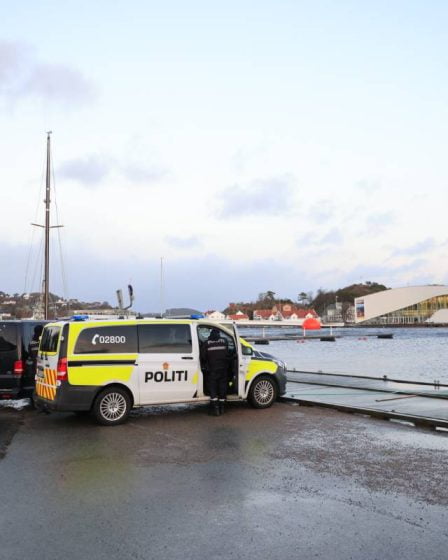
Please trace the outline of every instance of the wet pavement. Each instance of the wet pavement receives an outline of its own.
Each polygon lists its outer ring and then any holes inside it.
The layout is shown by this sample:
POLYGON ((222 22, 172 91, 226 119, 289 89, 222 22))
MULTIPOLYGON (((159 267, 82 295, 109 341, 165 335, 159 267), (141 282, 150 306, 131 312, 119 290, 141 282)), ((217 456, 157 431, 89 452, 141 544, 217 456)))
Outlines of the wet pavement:
POLYGON ((44 415, 31 410, 0 409, 0 559, 133 559, 299 558, 362 559, 446 559, 448 547, 448 435, 326 409, 279 403, 267 410, 255 410, 236 402, 222 418, 207 417, 204 406, 159 407, 135 412, 127 424, 112 428, 96 426, 90 418, 64 414, 44 415))

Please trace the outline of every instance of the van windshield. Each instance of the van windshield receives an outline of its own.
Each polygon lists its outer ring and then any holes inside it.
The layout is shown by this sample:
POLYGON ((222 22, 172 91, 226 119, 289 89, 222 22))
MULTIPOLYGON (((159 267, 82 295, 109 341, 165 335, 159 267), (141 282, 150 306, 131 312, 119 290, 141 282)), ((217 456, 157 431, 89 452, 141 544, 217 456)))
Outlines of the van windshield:
POLYGON ((58 345, 59 335, 61 331, 61 328, 56 326, 49 326, 44 329, 41 340, 39 349, 43 352, 56 352, 58 345))
POLYGON ((0 353, 9 352, 13 351, 17 349, 17 324, 0 323, 0 353))

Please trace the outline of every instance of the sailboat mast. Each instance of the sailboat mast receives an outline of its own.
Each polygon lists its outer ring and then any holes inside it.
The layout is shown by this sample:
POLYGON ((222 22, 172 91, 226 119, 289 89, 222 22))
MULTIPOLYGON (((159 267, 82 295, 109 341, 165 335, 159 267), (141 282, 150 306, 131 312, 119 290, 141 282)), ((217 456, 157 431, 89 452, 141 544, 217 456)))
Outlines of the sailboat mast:
POLYGON ((46 186, 45 209, 45 251, 44 274, 44 318, 46 321, 49 317, 48 310, 49 312, 49 280, 50 240, 49 236, 50 230, 50 188, 51 166, 51 138, 50 140, 51 130, 47 134, 47 148, 46 171, 46 186))

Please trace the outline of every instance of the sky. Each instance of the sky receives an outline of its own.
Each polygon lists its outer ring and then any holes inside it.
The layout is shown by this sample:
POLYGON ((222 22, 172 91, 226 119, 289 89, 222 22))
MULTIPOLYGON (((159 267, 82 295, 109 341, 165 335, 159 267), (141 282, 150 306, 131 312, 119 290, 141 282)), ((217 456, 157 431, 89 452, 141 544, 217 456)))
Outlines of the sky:
POLYGON ((448 284, 447 250, 448 171, 445 142, 448 126, 448 3, 440 1, 229 0, 225 2, 165 0, 11 2, 0 0, 0 129, 2 133, 0 164, 0 290, 10 293, 40 290, 42 262, 42 231, 29 223, 43 223, 44 204, 46 132, 52 130, 52 224, 65 226, 51 231, 51 291, 65 297, 116 304, 115 290, 133 284, 137 311, 158 311, 165 308, 223 309, 231 301, 255 301, 259 293, 273 290, 278 296, 297 300, 297 293, 336 289, 352 283, 374 281, 393 287, 424 284, 448 284))

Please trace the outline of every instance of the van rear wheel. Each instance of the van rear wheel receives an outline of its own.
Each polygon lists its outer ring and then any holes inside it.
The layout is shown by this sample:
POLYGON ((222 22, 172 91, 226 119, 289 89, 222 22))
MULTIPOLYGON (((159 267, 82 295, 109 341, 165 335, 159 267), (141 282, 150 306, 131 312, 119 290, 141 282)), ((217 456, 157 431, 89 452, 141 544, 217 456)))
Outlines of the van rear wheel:
POLYGON ((249 390, 248 399, 251 406, 258 409, 270 407, 273 404, 277 397, 277 386, 274 380, 269 375, 262 375, 255 379, 249 390))
POLYGON ((103 425, 117 425, 125 422, 129 414, 131 406, 130 397, 126 391, 118 387, 110 387, 112 388, 107 388, 100 392, 95 401, 93 407, 93 413, 97 421, 103 425))

